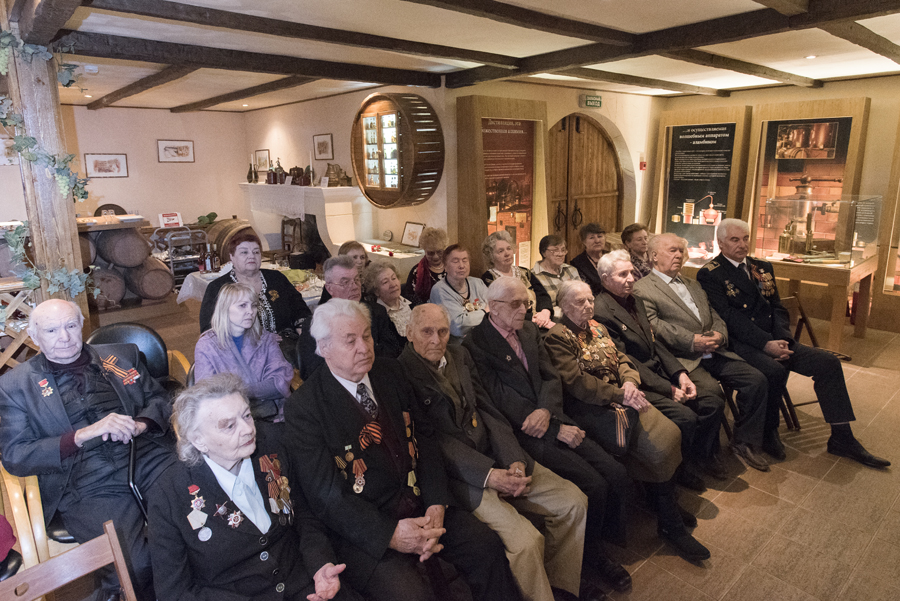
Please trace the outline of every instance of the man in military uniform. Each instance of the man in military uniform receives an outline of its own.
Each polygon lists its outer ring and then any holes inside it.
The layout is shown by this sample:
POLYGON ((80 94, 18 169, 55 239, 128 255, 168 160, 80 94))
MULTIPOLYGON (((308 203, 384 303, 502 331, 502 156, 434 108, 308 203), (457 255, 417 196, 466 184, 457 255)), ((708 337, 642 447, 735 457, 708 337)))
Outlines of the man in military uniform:
POLYGON ((764 449, 778 459, 785 458, 784 448, 777 434, 779 420, 778 409, 790 371, 812 377, 816 394, 826 422, 831 425, 831 435, 827 444, 828 453, 852 459, 870 467, 883 468, 889 466, 890 461, 871 455, 854 436, 848 422, 855 419, 839 358, 827 351, 806 346, 796 341, 790 331, 789 314, 780 301, 772 265, 766 261, 749 257, 749 224, 737 219, 724 219, 718 227, 717 237, 721 253, 698 272, 697 279, 706 293, 710 303, 727 325, 732 349, 767 377, 769 397, 767 408, 764 449))

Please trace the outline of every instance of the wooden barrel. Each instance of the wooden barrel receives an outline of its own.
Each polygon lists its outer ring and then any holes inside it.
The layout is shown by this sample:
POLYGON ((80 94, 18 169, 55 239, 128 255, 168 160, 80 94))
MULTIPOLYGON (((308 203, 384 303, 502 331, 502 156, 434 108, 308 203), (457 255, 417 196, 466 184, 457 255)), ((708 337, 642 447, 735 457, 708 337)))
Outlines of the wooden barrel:
POLYGON ((227 246, 234 236, 238 234, 248 232, 258 236, 255 231, 247 220, 239 219, 225 219, 216 222, 207 229, 207 239, 210 244, 215 244, 219 253, 220 260, 223 265, 230 260, 227 246))
POLYGON ((97 268, 92 272, 93 285, 100 290, 100 294, 95 299, 92 294, 88 295, 89 300, 95 300, 98 307, 104 308, 110 306, 119 304, 123 298, 126 292, 126 286, 124 278, 119 272, 114 269, 97 268))
POLYGON ((83 267, 86 268, 95 263, 97 252, 96 244, 93 241, 88 234, 80 234, 79 237, 80 250, 82 259, 83 267))
POLYGON ((150 246, 144 237, 134 228, 103 231, 98 236, 96 244, 99 255, 111 263, 124 267, 135 267, 141 265, 150 254, 150 246))
POLYGON ((125 282, 128 289, 142 298, 154 300, 161 299, 168 295, 174 289, 174 277, 164 262, 152 257, 147 257, 140 266, 125 271, 125 282))

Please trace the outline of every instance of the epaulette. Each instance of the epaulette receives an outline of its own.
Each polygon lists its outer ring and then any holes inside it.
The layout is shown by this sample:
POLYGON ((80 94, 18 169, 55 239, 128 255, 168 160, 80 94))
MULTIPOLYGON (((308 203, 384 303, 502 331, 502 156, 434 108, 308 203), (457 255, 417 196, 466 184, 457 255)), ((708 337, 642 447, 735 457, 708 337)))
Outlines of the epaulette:
POLYGON ((705 264, 704 268, 710 271, 711 271, 719 267, 719 263, 717 261, 713 260, 705 264))

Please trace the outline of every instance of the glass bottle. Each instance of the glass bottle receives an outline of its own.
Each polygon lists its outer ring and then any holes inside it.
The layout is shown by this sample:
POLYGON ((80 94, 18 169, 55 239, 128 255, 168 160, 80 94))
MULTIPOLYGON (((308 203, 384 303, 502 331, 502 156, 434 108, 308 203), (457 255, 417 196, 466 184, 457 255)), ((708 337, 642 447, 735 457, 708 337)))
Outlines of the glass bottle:
POLYGON ((250 163, 249 169, 247 175, 247 182, 249 183, 253 183, 254 179, 254 167, 253 163, 250 163))
POLYGON ((221 266, 220 261, 220 257, 217 249, 217 245, 213 243, 212 248, 212 261, 213 271, 219 271, 221 266))
POLYGON ((206 272, 206 255, 207 255, 205 247, 201 245, 198 255, 198 271, 202 272, 206 272))
POLYGON ((211 246, 208 242, 206 245, 205 257, 204 262, 205 260, 205 271, 210 272, 214 270, 213 267, 212 260, 211 246))

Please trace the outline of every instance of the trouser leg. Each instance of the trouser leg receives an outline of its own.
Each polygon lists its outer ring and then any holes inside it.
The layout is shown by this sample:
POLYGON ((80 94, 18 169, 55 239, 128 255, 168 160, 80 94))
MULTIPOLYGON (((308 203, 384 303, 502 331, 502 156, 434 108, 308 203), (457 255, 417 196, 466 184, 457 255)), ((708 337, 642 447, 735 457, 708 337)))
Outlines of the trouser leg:
POLYGON ((796 343, 791 349, 795 352, 787 362, 789 369, 802 375, 812 377, 814 382, 814 389, 822 411, 826 423, 842 423, 856 420, 847 390, 842 365, 840 360, 832 354, 822 350, 796 343))
POLYGON ((681 433, 681 446, 682 456, 685 462, 700 459, 694 455, 694 447, 698 426, 698 415, 686 404, 680 403, 656 393, 645 391, 646 398, 658 411, 678 427, 681 433))
POLYGON ((416 569, 416 563, 418 559, 417 555, 402 554, 391 549, 388 549, 373 571, 365 587, 361 592, 369 599, 373 601, 396 601, 401 599, 405 601, 436 601, 433 592, 429 584, 416 569))
POLYGON ((723 385, 736 390, 739 415, 735 417, 734 438, 735 442, 749 444, 757 447, 762 445, 764 433, 767 427, 767 407, 769 403, 769 382, 764 374, 747 362, 729 359, 715 353, 712 358, 703 360, 700 364, 709 374, 720 381, 723 385))

